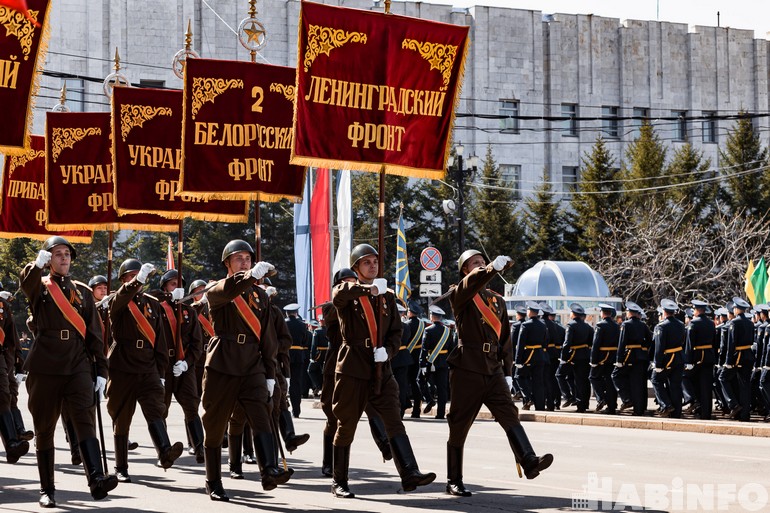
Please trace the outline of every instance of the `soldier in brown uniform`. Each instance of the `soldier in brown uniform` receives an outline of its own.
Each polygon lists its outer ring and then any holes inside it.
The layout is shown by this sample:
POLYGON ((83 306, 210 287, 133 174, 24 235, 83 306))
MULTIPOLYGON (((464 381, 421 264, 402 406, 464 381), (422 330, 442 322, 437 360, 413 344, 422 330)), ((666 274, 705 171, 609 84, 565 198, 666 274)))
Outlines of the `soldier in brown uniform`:
POLYGON ((27 264, 21 273, 20 287, 28 299, 37 336, 23 367, 29 372, 27 380, 28 404, 35 428, 37 461, 41 484, 40 507, 55 507, 54 464, 54 430, 64 404, 67 408, 74 424, 92 498, 98 500, 103 498, 119 484, 115 476, 106 476, 102 467, 99 443, 96 437, 94 412, 96 393, 103 393, 106 382, 107 363, 103 353, 102 333, 92 297, 85 284, 74 282, 69 275, 71 261, 76 257, 76 251, 66 239, 55 236, 46 240, 35 261, 27 264), (43 270, 50 263, 50 275, 43 277, 43 270), (92 362, 95 362, 97 376, 92 375, 92 362))
POLYGON ((402 421, 398 386, 393 376, 388 360, 398 352, 401 342, 402 325, 397 311, 394 293, 388 289, 384 279, 376 278, 378 270, 378 252, 369 244, 360 244, 351 251, 351 267, 358 275, 358 283, 342 282, 333 288, 333 303, 338 312, 342 341, 338 355, 332 409, 337 421, 333 452, 333 475, 332 492, 336 497, 349 498, 355 497, 348 487, 348 471, 351 445, 359 419, 368 404, 382 417, 395 463, 405 492, 434 482, 435 473, 424 474, 420 472, 402 421), (381 385, 379 393, 375 393, 375 365, 382 365, 381 385), (382 331, 382 347, 377 347, 378 330, 382 331))
POLYGON ((29 441, 35 436, 32 431, 25 428, 21 412, 18 407, 18 391, 20 383, 24 380, 22 350, 21 339, 17 336, 10 303, 13 297, 11 293, 3 290, 2 284, 0 284, 0 298, 3 302, 3 326, 7 325, 13 326, 14 332, 13 346, 12 350, 9 343, 5 343, 4 357, 6 365, 8 377, 8 386, 10 397, 10 409, 13 421, 15 437, 20 441, 29 441))
POLYGON ((165 370, 168 365, 168 350, 162 322, 160 304, 151 296, 142 292, 145 284, 155 268, 151 263, 142 264, 137 259, 126 259, 119 268, 119 279, 123 283, 109 302, 109 316, 112 340, 109 356, 110 378, 107 388, 107 409, 113 421, 116 468, 116 474, 121 482, 130 482, 127 457, 129 432, 132 418, 138 403, 148 424, 149 433, 158 454, 159 462, 164 469, 170 468, 183 451, 182 442, 171 444, 164 421, 165 407, 164 400, 165 370))
POLYGON ((291 473, 278 468, 274 438, 271 429, 269 400, 274 391, 276 380, 276 337, 271 321, 271 311, 267 294, 255 284, 274 268, 270 263, 258 262, 252 267, 254 252, 250 245, 242 240, 232 240, 225 246, 221 260, 227 271, 227 277, 218 281, 207 294, 216 335, 210 341, 204 374, 202 399, 207 492, 213 501, 229 501, 221 480, 221 443, 229 420, 236 404, 242 407, 254 432, 256 454, 261 470, 263 490, 271 490, 289 480, 291 473))
POLYGON ((28 441, 20 439, 11 408, 11 402, 12 398, 10 386, 11 381, 16 382, 14 365, 16 348, 18 344, 18 339, 14 324, 9 301, 11 294, 3 290, 0 294, 0 433, 6 453, 6 462, 15 464, 21 456, 27 454, 29 447, 28 441))
POLYGON ((178 270, 172 269, 165 272, 160 281, 160 290, 151 293, 161 304, 165 339, 174 343, 168 343, 169 364, 164 372, 166 383, 164 401, 166 408, 164 418, 167 418, 171 403, 172 395, 183 410, 187 432, 194 448, 194 453, 197 463, 204 463, 203 444, 203 428, 198 412, 200 401, 195 372, 195 363, 200 357, 202 350, 202 332, 197 313, 193 307, 185 304, 181 305, 181 332, 178 325, 179 321, 177 302, 184 297, 184 279, 180 285, 178 270))
POLYGON ((512 259, 501 255, 488 265, 479 251, 467 250, 459 258, 458 267, 463 277, 451 294, 450 300, 456 321, 459 338, 457 347, 448 358, 450 368, 451 410, 447 417, 450 431, 447 446, 447 494, 458 496, 471 496, 462 481, 462 463, 464 442, 482 404, 486 405, 496 420, 504 429, 517 461, 523 468, 527 479, 534 478, 552 463, 553 458, 549 453, 542 457, 536 456, 518 418, 518 412, 510 393, 512 382, 511 374, 512 356, 509 325, 506 306, 502 297, 485 287, 496 275, 512 266, 512 259))

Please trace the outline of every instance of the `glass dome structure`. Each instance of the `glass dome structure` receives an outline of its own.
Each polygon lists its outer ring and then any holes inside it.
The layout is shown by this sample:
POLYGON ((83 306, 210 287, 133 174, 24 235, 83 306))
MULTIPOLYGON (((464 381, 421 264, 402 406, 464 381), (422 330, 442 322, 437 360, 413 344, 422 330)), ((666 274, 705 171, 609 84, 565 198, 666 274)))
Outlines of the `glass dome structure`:
POLYGON ((606 298, 610 295, 610 291, 603 277, 584 262, 574 261, 541 261, 521 275, 514 288, 512 296, 553 296, 590 297, 606 298))

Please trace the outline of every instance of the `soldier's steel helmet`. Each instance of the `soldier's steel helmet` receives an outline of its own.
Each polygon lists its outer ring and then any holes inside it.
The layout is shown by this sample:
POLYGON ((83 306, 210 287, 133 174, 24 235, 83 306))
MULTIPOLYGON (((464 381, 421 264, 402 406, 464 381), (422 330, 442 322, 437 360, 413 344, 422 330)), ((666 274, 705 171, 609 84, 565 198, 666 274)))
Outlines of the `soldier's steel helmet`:
POLYGON ((457 263, 458 265, 458 270, 462 273, 462 268, 466 261, 472 257, 476 255, 481 255, 483 256, 481 252, 473 249, 469 249, 462 253, 458 259, 457 263))
POLYGON ((108 280, 105 276, 101 275, 95 275, 89 280, 88 285, 92 289, 96 286, 101 284, 105 284, 106 285, 108 280))
MULTIPOLYGON (((170 281, 179 277, 179 272, 175 269, 170 269, 165 272, 161 278, 160 283, 160 289, 163 289, 165 285, 170 281)), ((182 282, 181 287, 183 288, 185 285, 185 281, 182 276, 182 282)))
POLYGON ((137 271, 137 272, 141 270, 142 264, 139 260, 130 258, 123 261, 119 268, 118 277, 121 278, 126 274, 130 272, 137 271))
POLYGON ((360 244, 353 248, 350 258, 350 267, 353 268, 357 263, 361 259, 367 256, 372 255, 378 256, 377 250, 373 246, 363 243, 365 244, 360 244))
POLYGON ((253 263, 255 259, 255 254, 253 249, 251 245, 247 242, 243 240, 237 239, 228 242, 223 250, 221 261, 223 265, 228 257, 238 252, 247 251, 250 255, 253 263))
POLYGON ((198 280, 194 280, 191 284, 188 291, 188 294, 192 294, 194 290, 200 287, 205 287, 207 283, 203 280, 199 279, 198 280))
POLYGON ((339 270, 334 274, 333 283, 334 287, 335 286, 342 282, 345 278, 353 278, 357 279, 357 274, 352 269, 348 268, 343 268, 339 270))
POLYGON ((73 246, 64 238, 60 236, 52 236, 46 240, 43 244, 42 249, 50 252, 53 247, 60 245, 64 245, 69 248, 72 260, 75 260, 76 256, 76 252, 73 246))

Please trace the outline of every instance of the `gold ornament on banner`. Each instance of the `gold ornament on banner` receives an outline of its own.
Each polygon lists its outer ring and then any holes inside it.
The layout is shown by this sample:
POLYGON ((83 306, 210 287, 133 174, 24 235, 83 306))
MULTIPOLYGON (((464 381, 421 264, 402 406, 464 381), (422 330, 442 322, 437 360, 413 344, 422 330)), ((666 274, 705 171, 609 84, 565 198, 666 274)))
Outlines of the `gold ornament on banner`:
POLYGON ((76 143, 91 135, 101 135, 101 129, 97 127, 89 128, 53 128, 51 146, 53 162, 56 162, 63 149, 68 148, 72 149, 76 143))
POLYGON ((341 29, 335 29, 328 27, 323 27, 316 25, 309 25, 308 30, 308 47, 303 61, 304 67, 304 71, 307 72, 316 58, 321 54, 329 56, 332 49, 339 48, 349 42, 367 44, 367 34, 360 32, 347 32, 341 29))
POLYGON ((191 112, 194 119, 199 111, 205 103, 214 101, 217 96, 232 88, 238 88, 243 89, 244 85, 243 81, 239 79, 231 79, 227 80, 219 78, 206 78, 198 77, 193 79, 191 112))
POLYGON ((199 56, 192 48, 192 40, 191 21, 188 20, 187 32, 185 34, 185 47, 177 52, 173 58, 172 69, 175 75, 180 79, 184 79, 184 72, 186 60, 192 58, 199 58, 199 56))
POLYGON ((9 167, 9 174, 12 174, 16 167, 21 167, 25 166, 28 162, 45 156, 45 150, 34 150, 30 148, 27 152, 20 155, 11 156, 11 161, 9 167))
POLYGON ((103 93, 109 100, 112 96, 113 88, 116 86, 121 86, 130 87, 131 85, 127 78, 119 72, 121 68, 120 63, 120 59, 117 46, 114 59, 114 72, 109 74, 103 81, 103 93))
POLYGON ((255 53, 265 47, 267 41, 266 30, 263 24, 257 19, 256 0, 249 0, 250 7, 248 12, 249 17, 242 20, 237 31, 239 40, 242 46, 252 53, 252 61, 254 61, 255 53))
POLYGON ((277 92, 283 94, 286 99, 291 102, 295 101, 296 93, 296 85, 287 85, 279 83, 271 83, 269 90, 272 92, 277 92))
MULTIPOLYGON (((20 11, 3 6, 0 6, 0 23, 6 30, 6 37, 14 36, 18 39, 24 56, 24 60, 28 60, 33 42, 35 26, 28 20, 24 16, 20 11)), ((39 11, 34 11, 30 10, 29 13, 36 22, 39 11)))
POLYGON ((437 70, 442 74, 444 86, 439 89, 443 91, 446 90, 450 82, 453 65, 457 55, 458 46, 426 42, 421 42, 410 39, 406 39, 402 41, 402 49, 414 50, 419 52, 423 59, 429 62, 431 70, 437 70))
POLYGON ((121 135, 124 142, 126 140, 131 130, 136 127, 142 127, 146 121, 148 121, 159 115, 168 116, 172 116, 172 109, 165 107, 157 107, 138 105, 123 104, 121 107, 121 135))
POLYGON ((65 113, 70 112, 69 108, 66 104, 66 92, 67 94, 66 85, 66 81, 61 88, 60 94, 59 103, 54 106, 51 110, 53 112, 65 113))

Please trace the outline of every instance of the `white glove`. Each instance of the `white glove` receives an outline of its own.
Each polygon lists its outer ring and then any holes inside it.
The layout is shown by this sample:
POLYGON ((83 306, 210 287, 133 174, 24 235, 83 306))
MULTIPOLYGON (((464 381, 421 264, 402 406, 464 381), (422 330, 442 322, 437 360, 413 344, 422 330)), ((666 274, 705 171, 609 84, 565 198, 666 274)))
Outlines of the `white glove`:
POLYGON ((286 377, 288 378, 284 378, 286 379, 286 384, 287 390, 290 386, 290 378, 286 377))
POLYGON ((503 270, 512 260, 510 257, 501 255, 496 257, 493 262, 493 268, 498 272, 503 270))
POLYGON ((694 368, 694 364, 686 364, 684 369, 688 371, 693 369, 694 368))
POLYGON ((620 362, 616 362, 615 365, 616 367, 621 368, 624 366, 624 363, 620 362))
POLYGON ((435 372, 436 370, 435 365, 431 364, 431 372, 435 372))
POLYGON ((46 264, 48 264, 51 258, 52 254, 51 252, 44 250, 40 250, 36 258, 35 263, 36 267, 40 268, 40 269, 44 268, 46 264))
POLYGON ((142 264, 142 266, 136 277, 137 281, 142 284, 145 284, 150 274, 155 270, 155 265, 148 263, 142 264))
POLYGON ((97 375, 94 387, 95 392, 99 394, 100 397, 104 397, 104 393, 106 386, 106 382, 107 382, 106 378, 97 375))
POLYGON ((187 371, 188 369, 188 365, 185 360, 180 360, 175 363, 173 367, 172 372, 174 377, 179 377, 183 373, 187 371))
POLYGON ((663 370, 664 369, 655 367, 654 370, 654 372, 659 373, 663 372, 663 370))
POLYGON ((560 358, 558 360, 560 364, 565 364, 568 363, 564 360, 560 358))
POLYGON ((276 382, 275 379, 267 379, 266 382, 268 392, 268 396, 272 398, 273 394, 276 382))
MULTIPOLYGON (((770 370, 770 366, 763 366, 762 369, 765 370, 770 370)), ((17 374, 17 378, 18 380, 18 376, 17 374)))
POLYGON ((734 365, 726 364, 725 363, 724 368, 728 369, 732 369, 734 365))
POLYGON ((161 385, 165 388, 165 378, 160 378, 161 385))
POLYGON ((515 364, 515 367, 519 369, 523 368, 525 366, 522 364, 515 364))
POLYGON ((598 367, 598 364, 592 363, 590 363, 590 367, 598 367))
POLYGON ((257 262, 252 269, 251 272, 252 277, 256 279, 261 279, 265 276, 271 271, 275 269, 273 265, 267 262, 257 262))
POLYGON ((7 291, 0 291, 0 299, 7 301, 13 296, 13 294, 7 291))
POLYGON ((268 286, 265 290, 265 291, 269 298, 270 297, 277 295, 277 289, 273 286, 268 286))
POLYGON ((175 288, 171 293, 172 300, 177 301, 181 300, 184 296, 185 295, 184 290, 183 288, 175 288))
POLYGON ((15 378, 17 382, 17 384, 21 384, 23 382, 25 378, 25 374, 23 373, 17 373, 15 376, 15 378))
POLYGON ((512 389, 513 380, 512 376, 505 376, 505 380, 509 391, 510 390, 512 389))
POLYGON ((384 347, 378 347, 373 349, 374 355, 374 361, 377 363, 384 362, 388 360, 388 356, 387 351, 384 347))
POLYGON ((420 372, 423 376, 424 375, 427 373, 427 367, 422 367, 420 368, 420 372))
POLYGON ((385 293, 387 289, 387 280, 384 278, 377 278, 373 280, 373 282, 370 291, 372 295, 377 296, 385 293))

